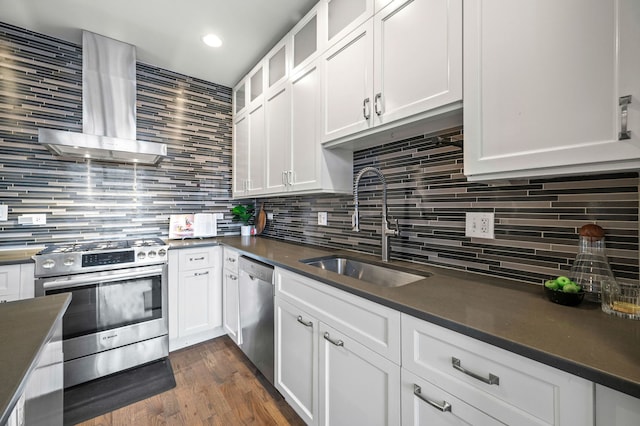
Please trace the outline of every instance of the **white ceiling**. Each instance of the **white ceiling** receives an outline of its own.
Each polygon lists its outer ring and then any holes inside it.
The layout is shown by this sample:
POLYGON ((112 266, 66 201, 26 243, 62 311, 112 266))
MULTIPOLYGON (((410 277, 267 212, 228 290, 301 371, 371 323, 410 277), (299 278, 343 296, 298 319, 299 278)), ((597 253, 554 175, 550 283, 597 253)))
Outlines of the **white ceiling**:
POLYGON ((318 0, 97 0, 0 0, 0 21, 75 43, 81 44, 81 30, 86 30, 116 39, 136 46, 138 61, 227 86, 233 87, 307 11, 311 9, 318 0), (216 33, 223 41, 222 47, 214 49, 203 44, 200 37, 210 32, 216 33))

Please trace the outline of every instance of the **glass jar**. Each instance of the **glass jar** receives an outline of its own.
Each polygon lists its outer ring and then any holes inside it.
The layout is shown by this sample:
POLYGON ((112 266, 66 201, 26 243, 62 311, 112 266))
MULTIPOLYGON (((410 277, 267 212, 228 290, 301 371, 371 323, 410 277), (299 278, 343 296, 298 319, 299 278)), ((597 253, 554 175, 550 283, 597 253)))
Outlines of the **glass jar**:
POLYGON ((617 284, 607 259, 605 251, 605 246, 604 231, 600 226, 593 224, 583 225, 580 231, 579 250, 569 274, 570 278, 578 284, 585 292, 585 300, 600 303, 602 290, 605 288, 610 289, 614 288, 617 284))
POLYGON ((636 284, 617 282, 613 281, 602 288, 602 310, 606 313, 618 316, 623 318, 640 320, 640 287, 636 284))

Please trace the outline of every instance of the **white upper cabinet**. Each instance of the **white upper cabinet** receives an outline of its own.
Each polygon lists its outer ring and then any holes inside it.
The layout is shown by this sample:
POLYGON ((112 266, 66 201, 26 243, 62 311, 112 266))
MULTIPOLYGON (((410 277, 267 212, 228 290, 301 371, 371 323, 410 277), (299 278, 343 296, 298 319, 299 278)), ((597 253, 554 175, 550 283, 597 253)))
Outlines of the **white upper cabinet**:
POLYGON ((323 91, 322 142, 328 141, 368 129, 371 125, 373 81, 373 23, 370 19, 345 38, 333 46, 323 55, 324 77, 323 91))
MULTIPOLYGON (((394 0, 329 48, 323 56, 324 77, 322 142, 332 142, 327 146, 340 146, 344 141, 369 136, 375 132, 422 121, 433 121, 434 117, 457 111, 459 123, 462 94, 462 0, 394 0)), ((331 22, 331 2, 329 8, 329 22, 331 22)))
POLYGON ((316 5, 290 32, 292 56, 292 62, 291 64, 292 74, 296 73, 318 57, 326 48, 326 31, 327 9, 327 3, 323 1, 319 1, 316 5))
POLYGON ((579 0, 553 1, 465 0, 464 23, 465 62, 464 83, 465 173, 469 180, 502 179, 575 174, 636 169, 640 166, 640 77, 640 2, 633 0, 585 3, 579 0), (627 95, 632 102, 626 105, 627 95))
POLYGON ((462 2, 457 0, 396 0, 375 15, 374 38, 374 56, 375 62, 374 73, 373 118, 375 124, 383 124, 462 100, 462 2))
POLYGON ((233 127, 233 154, 232 189, 234 197, 240 197, 244 195, 246 191, 249 178, 249 140, 248 115, 245 113, 235 115, 233 127))
POLYGON ((327 0, 327 19, 325 24, 326 30, 324 33, 327 46, 331 46, 350 33, 374 15, 375 0, 327 0))
POLYGON ((247 102, 246 81, 243 81, 237 85, 233 92, 233 106, 234 104, 233 110, 234 114, 239 114, 243 112, 246 106, 247 102))

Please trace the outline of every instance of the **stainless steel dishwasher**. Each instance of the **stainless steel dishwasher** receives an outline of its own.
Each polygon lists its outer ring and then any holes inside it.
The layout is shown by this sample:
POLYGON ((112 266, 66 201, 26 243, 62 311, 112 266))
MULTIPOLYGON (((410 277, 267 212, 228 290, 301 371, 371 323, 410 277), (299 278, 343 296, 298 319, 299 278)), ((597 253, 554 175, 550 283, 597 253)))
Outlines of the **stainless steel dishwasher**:
POLYGON ((274 380, 274 298, 273 267, 241 255, 239 259, 239 314, 240 348, 264 376, 273 384, 274 380))

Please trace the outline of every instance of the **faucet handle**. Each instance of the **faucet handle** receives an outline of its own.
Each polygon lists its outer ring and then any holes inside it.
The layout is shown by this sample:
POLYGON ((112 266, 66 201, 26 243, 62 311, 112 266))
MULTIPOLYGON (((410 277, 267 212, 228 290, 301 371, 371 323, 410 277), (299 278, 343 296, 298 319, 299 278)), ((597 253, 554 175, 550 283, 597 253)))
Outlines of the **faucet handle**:
POLYGON ((356 212, 354 212, 351 217, 352 221, 352 230, 356 232, 360 232, 359 227, 358 213, 356 212))
POLYGON ((399 233, 399 221, 398 219, 394 219, 392 222, 395 224, 394 235, 398 235, 399 233))

